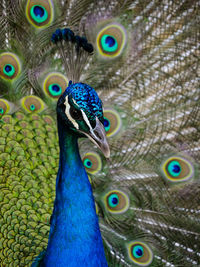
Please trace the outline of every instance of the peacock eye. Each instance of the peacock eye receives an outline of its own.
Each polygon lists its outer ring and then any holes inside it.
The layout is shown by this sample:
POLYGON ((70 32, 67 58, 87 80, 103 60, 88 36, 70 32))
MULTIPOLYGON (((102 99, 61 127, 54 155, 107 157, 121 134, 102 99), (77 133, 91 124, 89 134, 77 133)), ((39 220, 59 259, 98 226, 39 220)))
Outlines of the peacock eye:
POLYGON ((128 247, 129 252, 129 256, 131 260, 132 261, 136 264, 140 266, 149 266, 151 263, 153 259, 153 254, 151 250, 147 244, 143 242, 135 241, 136 242, 131 242, 128 247))
POLYGON ((109 52, 113 52, 117 50, 118 46, 118 45, 117 41, 114 36, 106 34, 102 36, 101 41, 101 45, 105 51, 109 52))
POLYGON ((75 109, 74 107, 70 107, 70 110, 69 111, 72 118, 76 120, 83 120, 82 114, 80 110, 75 109))
POLYGON ((113 191, 109 191, 104 197, 104 200, 105 206, 108 211, 112 213, 117 213, 115 214, 123 213, 127 211, 129 207, 129 199, 128 195, 127 195, 123 192, 119 190, 111 190, 113 191))
POLYGON ((104 124, 105 130, 107 133, 110 129, 110 122, 105 116, 104 119, 104 124))
POLYGON ((105 109, 104 112, 104 126, 106 133, 107 137, 109 137, 113 136, 119 132, 121 128, 121 119, 119 115, 115 110, 111 109, 105 109))
POLYGON ((53 5, 51 0, 37 0, 31 1, 33 0, 29 0, 27 1, 26 10, 26 16, 29 22, 35 27, 45 27, 49 25, 52 22, 53 18, 53 5))
POLYGON ((4 53, 3 52, 0 56, 0 77, 7 80, 12 80, 16 78, 20 72, 20 62, 16 55, 12 53, 8 52, 4 53))
POLYGON ((144 252, 143 247, 139 245, 138 245, 133 248, 133 252, 132 252, 135 258, 141 258, 143 256, 144 252))
POLYGON ((120 25, 116 23, 113 23, 103 28, 97 35, 97 47, 99 54, 103 56, 104 57, 114 58, 120 55, 122 52, 125 46, 126 42, 126 33, 123 27, 120 25))
POLYGON ((34 104, 31 104, 30 106, 30 110, 33 111, 36 109, 34 104))
POLYGON ((9 113, 10 107, 10 106, 8 102, 4 99, 0 99, 0 116, 1 116, 7 113, 8 111, 9 113))
POLYGON ((49 92, 50 92, 52 96, 57 96, 61 95, 62 91, 62 87, 61 89, 60 85, 56 84, 51 84, 49 87, 49 92))
POLYGON ((31 9, 31 15, 34 20, 38 23, 41 23, 47 20, 48 16, 48 13, 44 7, 40 5, 34 5, 31 9))
POLYGON ((168 165, 168 172, 174 177, 176 177, 180 175, 181 171, 181 166, 179 162, 175 160, 173 161, 171 161, 168 165))
POLYGON ((84 160, 84 165, 85 167, 90 169, 92 166, 93 165, 91 160, 87 159, 84 160))
POLYGON ((109 206, 113 208, 114 207, 116 207, 119 203, 119 198, 117 194, 113 194, 108 197, 108 202, 109 206))
POLYGON ((28 96, 26 96, 21 99, 21 105, 22 107, 25 111, 30 113, 35 112, 42 112, 40 111, 44 110, 44 102, 39 97, 32 95, 28 96))
POLYGON ((15 74, 15 70, 14 66, 13 66, 10 64, 6 64, 3 69, 4 74, 8 76, 9 77, 13 76, 15 74))
POLYGON ((194 169, 192 163, 186 159, 180 156, 173 156, 171 157, 170 157, 164 161, 161 167, 164 175, 167 180, 174 182, 179 182, 187 180, 193 177, 194 169))
POLYGON ((60 73, 56 72, 52 72, 48 74, 44 80, 43 85, 43 89, 46 95, 52 99, 57 100, 62 94, 65 90, 67 86, 68 82, 65 76, 60 73))
POLYGON ((85 154, 82 160, 83 160, 83 163, 87 172, 93 174, 93 175, 97 173, 101 170, 102 166, 102 162, 100 157, 97 153, 93 152, 89 152, 85 154))

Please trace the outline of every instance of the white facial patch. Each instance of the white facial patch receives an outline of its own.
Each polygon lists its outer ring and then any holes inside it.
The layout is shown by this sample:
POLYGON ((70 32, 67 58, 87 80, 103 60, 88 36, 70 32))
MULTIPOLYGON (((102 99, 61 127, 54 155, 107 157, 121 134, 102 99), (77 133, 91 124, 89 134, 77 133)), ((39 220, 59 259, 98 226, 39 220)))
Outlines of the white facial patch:
MULTIPOLYGON (((90 130, 90 133, 94 134, 92 135, 95 136, 98 140, 98 138, 93 130, 93 129, 84 111, 82 110, 81 109, 82 115, 84 120, 88 126, 90 130)), ((91 139, 90 136, 89 137, 92 141, 93 143, 94 141, 94 139, 91 139)), ((96 116, 96 120, 97 122, 97 118, 96 116)), ((98 145, 97 142, 96 144, 98 145)))
POLYGON ((79 128, 79 126, 77 122, 76 123, 76 119, 75 121, 71 116, 69 111, 70 109, 70 104, 68 102, 68 96, 65 97, 65 102, 64 103, 66 107, 65 109, 65 113, 68 118, 76 129, 78 130, 79 128))
POLYGON ((90 130, 91 132, 92 130, 92 128, 90 123, 84 111, 81 109, 82 115, 85 122, 88 126, 90 130))
MULTIPOLYGON (((65 101, 65 103, 64 103, 66 107, 65 112, 65 113, 70 121, 71 121, 74 126, 78 131, 79 127, 79 126, 75 119, 74 120, 70 114, 69 109, 70 111, 70 104, 68 102, 68 96, 66 96, 65 101)), ((83 110, 81 109, 80 109, 82 113, 83 118, 85 122, 88 126, 91 132, 93 132, 93 130, 87 116, 83 110)), ((73 103, 77 106, 78 106, 78 105, 74 99, 72 98, 73 103)))

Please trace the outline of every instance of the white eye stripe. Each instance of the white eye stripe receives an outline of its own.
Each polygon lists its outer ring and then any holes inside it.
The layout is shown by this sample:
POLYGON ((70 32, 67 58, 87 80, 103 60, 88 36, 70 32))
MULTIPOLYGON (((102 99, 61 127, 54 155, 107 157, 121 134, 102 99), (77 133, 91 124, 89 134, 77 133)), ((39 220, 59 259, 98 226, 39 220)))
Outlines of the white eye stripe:
MULTIPOLYGON (((70 114, 70 104, 68 102, 68 96, 66 96, 65 101, 65 103, 64 103, 66 107, 65 112, 65 113, 68 118, 72 123, 76 129, 79 129, 79 126, 75 119, 74 120, 70 114)), ((93 130, 89 121, 86 114, 85 113, 82 109, 80 109, 82 113, 83 119, 88 126, 91 132, 93 131, 93 130)), ((78 106, 78 105, 74 99, 72 97, 72 102, 73 100, 74 104, 78 106)))
POLYGON ((70 104, 68 102, 68 96, 65 97, 65 102, 64 103, 66 107, 65 109, 65 113, 67 117, 72 123, 76 129, 79 129, 79 126, 77 122, 76 123, 76 119, 75 121, 70 114, 69 109, 70 111, 70 104))
POLYGON ((85 122, 88 126, 91 132, 92 132, 92 128, 87 116, 83 110, 81 108, 82 115, 85 122))
POLYGON ((73 98, 71 98, 74 104, 78 107, 79 107, 79 106, 73 98))

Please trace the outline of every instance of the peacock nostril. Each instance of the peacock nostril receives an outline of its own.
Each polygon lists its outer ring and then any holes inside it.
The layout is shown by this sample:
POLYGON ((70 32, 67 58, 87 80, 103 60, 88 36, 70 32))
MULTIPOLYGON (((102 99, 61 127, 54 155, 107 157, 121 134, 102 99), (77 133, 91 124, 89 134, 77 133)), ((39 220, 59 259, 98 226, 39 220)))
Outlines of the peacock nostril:
POLYGON ((94 130, 95 135, 101 140, 103 138, 99 135, 98 131, 94 130))

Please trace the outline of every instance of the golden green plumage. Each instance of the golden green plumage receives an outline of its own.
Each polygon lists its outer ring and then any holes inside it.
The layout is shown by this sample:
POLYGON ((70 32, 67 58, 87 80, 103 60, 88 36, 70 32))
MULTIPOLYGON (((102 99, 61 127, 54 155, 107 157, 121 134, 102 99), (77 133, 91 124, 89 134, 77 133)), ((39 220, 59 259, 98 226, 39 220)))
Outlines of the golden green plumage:
POLYGON ((30 266, 35 256, 47 247, 50 218, 52 211, 55 194, 55 181, 57 172, 58 160, 58 153, 56 124, 54 119, 49 116, 43 115, 29 115, 18 112, 14 116, 6 115, 3 117, 0 126, 1 153, 0 157, 1 189, 0 193, 1 205, 1 262, 2 266, 30 266))

